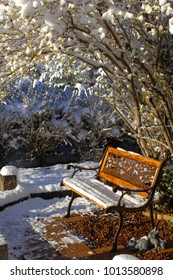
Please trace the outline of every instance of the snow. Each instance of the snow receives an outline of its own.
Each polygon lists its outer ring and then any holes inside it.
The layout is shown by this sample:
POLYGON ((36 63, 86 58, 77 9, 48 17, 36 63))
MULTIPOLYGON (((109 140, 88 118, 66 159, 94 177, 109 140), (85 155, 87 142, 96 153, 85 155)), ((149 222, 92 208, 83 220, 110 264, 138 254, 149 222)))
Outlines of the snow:
POLYGON ((7 243, 3 235, 1 233, 0 236, 0 246, 3 245, 7 244, 7 243))
POLYGON ((18 169, 18 184, 16 188, 16 189, 10 191, 0 192, 0 207, 18 200, 29 197, 32 194, 37 193, 41 193, 57 191, 57 190, 62 191, 63 187, 59 184, 63 176, 69 176, 69 173, 67 173, 66 166, 58 165, 50 168, 46 168, 26 169, 18 169))
MULTIPOLYGON (((112 193, 112 191, 109 186, 104 183, 101 182, 96 179, 86 179, 82 177, 81 179, 71 178, 66 178, 63 180, 64 184, 73 190, 75 190, 83 196, 89 198, 90 200, 95 202, 103 208, 105 209, 111 206, 116 205, 117 205, 122 193, 121 191, 117 191, 116 193, 112 193)), ((135 197, 128 195, 124 195, 123 199, 121 201, 121 205, 125 205, 127 207, 133 207, 141 205, 141 206, 145 203, 145 199, 141 199, 141 196, 137 195, 135 197)))
POLYGON ((130 260, 140 260, 140 259, 132 255, 126 254, 118 254, 120 255, 115 255, 113 259, 115 261, 130 260))
MULTIPOLYGON (((35 237, 34 236, 38 234, 41 241, 45 229, 45 224, 40 220, 43 218, 50 223, 54 216, 63 217, 66 213, 69 200, 69 196, 65 196, 61 198, 54 198, 47 200, 38 197, 25 200, 19 203, 19 200, 23 198, 29 198, 31 194, 46 193, 57 191, 62 192, 67 189, 59 183, 66 178, 71 177, 73 170, 67 170, 66 165, 64 164, 58 164, 53 166, 42 168, 27 169, 23 168, 18 168, 18 185, 15 190, 0 192, 0 207, 7 205, 12 202, 17 202, 12 206, 6 207, 0 214, 0 244, 8 244, 9 259, 20 259, 22 255, 27 259, 34 259, 35 255, 33 254, 33 250, 28 251, 28 243, 32 243, 35 237)), ((85 212, 94 213, 92 212, 99 208, 84 198, 80 197, 73 201, 73 213, 87 213, 85 212)), ((83 241, 82 237, 75 236, 69 232, 69 236, 62 236, 62 238, 59 242, 59 245, 66 247, 68 243, 79 243, 83 241)), ((96 175, 94 170, 82 170, 84 171, 75 176, 81 179, 86 177, 91 178, 96 175)), ((82 165, 88 168, 97 166, 95 162, 86 162, 80 165, 82 165)), ((115 257, 119 259, 121 258, 129 260, 133 256, 125 255, 115 257)), ((52 238, 48 243, 52 246, 56 246, 57 241, 52 238)), ((39 244, 34 245, 34 250, 39 249, 39 244)), ((7 166, 4 170, 9 171, 11 167, 7 166)), ((130 202, 134 202, 132 197, 130 202)), ((13 166, 11 171, 14 171, 13 166)))
POLYGON ((161 6, 167 3, 167 0, 159 0, 159 3, 161 6))
POLYGON ((9 175, 17 176, 18 175, 18 171, 16 167, 11 165, 7 165, 9 166, 5 166, 1 169, 0 174, 3 176, 11 176, 9 175))
POLYGON ((166 13, 168 16, 169 16, 173 15, 173 8, 169 7, 168 6, 166 13))
POLYGON ((127 12, 126 11, 124 19, 125 18, 126 19, 130 19, 134 17, 135 16, 131 13, 127 12))
POLYGON ((173 18, 170 18, 169 21, 169 29, 171 34, 173 34, 173 18))
MULTIPOLYGON (((39 220, 46 217, 46 221, 51 221, 52 217, 56 215, 60 218, 66 214, 69 200, 69 196, 65 196, 61 198, 54 198, 47 200, 38 197, 25 200, 19 203, 16 203, 12 206, 7 207, 2 211, 0 213, 0 244, 8 243, 9 259, 20 259, 21 255, 24 255, 27 260, 34 259, 33 253, 28 251, 28 243, 34 241, 33 231, 41 237, 45 229, 44 224, 39 220)), ((19 183, 15 190, 0 192, 0 207, 7 205, 11 202, 17 202, 19 199, 28 197, 29 199, 30 194, 57 191, 61 192, 66 189, 59 184, 66 177, 70 177, 73 171, 67 169, 65 164, 59 164, 50 167, 30 169, 18 168, 18 179, 19 183)), ((79 213, 88 212, 92 212, 96 207, 95 205, 83 198, 77 198, 73 204, 73 212, 79 213)), ((81 242, 80 238, 70 234, 66 237, 62 237, 62 244, 66 243, 81 242)), ((92 176, 96 172, 87 170, 83 172, 85 176, 92 176)), ((57 242, 52 239, 50 243, 52 245, 57 242)), ((38 244, 34 245, 34 249, 39 246, 38 244)), ((85 164, 92 166, 89 162, 85 164)))
MULTIPOLYGON (((54 198, 47 200, 37 197, 28 199, 19 203, 17 201, 22 198, 28 197, 32 194, 47 192, 58 191, 62 193, 66 189, 59 184, 64 178, 71 177, 73 170, 67 170, 66 165, 64 164, 58 164, 53 166, 41 168, 27 168, 29 169, 21 168, 18 169, 18 185, 15 190, 0 192, 0 207, 7 205, 11 202, 16 202, 13 206, 9 206, 0 212, 0 245, 8 244, 9 260, 16 260, 21 259, 21 256, 28 260, 35 260, 35 252, 37 252, 37 258, 42 256, 42 251, 40 251, 40 246, 44 252, 48 249, 44 246, 53 246, 51 248, 58 245, 62 248, 66 247, 68 243, 76 243, 84 242, 84 239, 69 232, 67 236, 62 236, 61 240, 56 241, 53 237, 56 231, 52 233, 52 239, 49 240, 49 245, 45 242, 41 243, 43 239, 43 235, 46 231, 46 227, 42 220, 43 218, 47 223, 53 221, 53 217, 63 217, 67 212, 67 208, 69 201, 69 196, 65 196, 61 198, 54 198), (29 247, 31 243, 32 250, 28 250, 29 247), (38 239, 34 241, 36 237, 38 239)), ((92 214, 97 209, 98 209, 96 205, 83 198, 80 197, 74 200, 72 212, 77 214, 81 213, 82 214, 87 212, 92 214)), ((95 171, 91 170, 84 170, 75 175, 80 179, 87 177, 91 178, 95 175, 95 171)), ((137 260, 135 257, 127 254, 120 254, 113 258, 114 261, 137 260)), ((80 165, 90 168, 88 167, 96 167, 96 163, 92 162, 85 162, 80 165)), ((54 255, 49 255, 47 259, 53 259, 54 255)))

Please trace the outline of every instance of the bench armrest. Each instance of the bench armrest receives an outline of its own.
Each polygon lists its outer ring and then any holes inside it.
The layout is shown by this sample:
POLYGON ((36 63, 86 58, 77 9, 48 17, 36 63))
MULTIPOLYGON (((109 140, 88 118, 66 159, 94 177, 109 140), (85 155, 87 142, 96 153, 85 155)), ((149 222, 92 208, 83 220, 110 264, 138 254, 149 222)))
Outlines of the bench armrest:
POLYGON ((139 192, 144 192, 149 193, 147 192, 153 189, 153 187, 151 187, 146 189, 140 188, 132 188, 118 187, 114 187, 113 190, 113 192, 115 192, 119 190, 124 191, 126 192, 124 193, 139 192))
MULTIPOLYGON (((120 206, 121 204, 121 202, 123 198, 126 194, 129 195, 132 193, 130 192, 142 192, 143 193, 144 192, 148 194, 149 194, 148 191, 149 190, 137 189, 128 188, 120 187, 122 188, 117 188, 117 192, 119 189, 122 193, 120 197, 117 205, 120 206)), ((115 189, 114 192, 116 192, 115 189)))
POLYGON ((99 164, 95 166, 84 166, 71 163, 69 164, 67 164, 67 168, 69 171, 72 167, 74 170, 72 175, 72 179, 73 178, 75 174, 76 174, 79 170, 80 172, 84 170, 89 170, 93 171, 92 170, 96 172, 97 173, 100 166, 100 164, 99 164))

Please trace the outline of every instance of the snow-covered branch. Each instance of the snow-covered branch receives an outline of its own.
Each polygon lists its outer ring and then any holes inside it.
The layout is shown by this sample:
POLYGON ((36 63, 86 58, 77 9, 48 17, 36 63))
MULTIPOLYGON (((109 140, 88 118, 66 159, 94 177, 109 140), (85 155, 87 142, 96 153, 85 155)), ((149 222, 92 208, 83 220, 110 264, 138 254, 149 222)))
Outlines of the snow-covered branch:
MULTIPOLYGON (((50 57, 54 57, 61 52, 79 59, 91 67, 102 68, 107 78, 108 89, 107 100, 114 100, 115 103, 124 100, 119 106, 126 106, 119 111, 126 112, 128 127, 133 123, 142 139, 145 135, 141 127, 145 127, 147 132, 148 125, 154 120, 157 124, 160 117, 163 123, 162 130, 158 132, 158 141, 165 141, 171 155, 173 151, 172 130, 173 126, 172 115, 173 110, 172 105, 173 88, 172 79, 173 67, 172 63, 173 51, 173 3, 169 0, 161 0, 131 1, 125 0, 121 1, 113 0, 109 1, 97 0, 88 1, 72 0, 8 0, 2 0, 0 6, 0 68, 2 83, 7 81, 6 77, 7 73, 14 75, 26 75, 28 69, 41 62, 45 65, 49 63, 50 57), (146 101, 153 97, 154 107, 146 101), (147 111, 148 116, 147 121, 144 117, 147 111), (133 108, 129 110, 128 102, 133 108), (134 116, 130 113, 134 110, 134 116)), ((152 154, 153 147, 145 141, 139 140, 145 154, 152 154)), ((151 139, 156 131, 150 134, 151 139)), ((121 118, 126 118, 124 114, 121 118)))

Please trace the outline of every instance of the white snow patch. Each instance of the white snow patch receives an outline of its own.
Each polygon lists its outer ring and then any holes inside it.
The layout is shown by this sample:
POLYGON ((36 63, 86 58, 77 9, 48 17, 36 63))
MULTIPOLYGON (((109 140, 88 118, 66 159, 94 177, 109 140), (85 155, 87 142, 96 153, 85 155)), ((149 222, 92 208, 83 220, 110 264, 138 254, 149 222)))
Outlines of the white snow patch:
POLYGON ((3 235, 1 233, 0 236, 0 245, 4 245, 7 244, 7 243, 3 235))
POLYGON ((81 243, 85 240, 84 239, 79 237, 75 235, 68 235, 70 236, 66 236, 61 239, 61 242, 64 243, 68 244, 71 243, 71 244, 74 243, 81 243))
POLYGON ((115 256, 114 255, 113 260, 119 261, 126 260, 140 260, 140 259, 132 255, 128 254, 120 254, 115 256))
POLYGON ((18 170, 15 166, 9 165, 2 167, 1 171, 0 172, 1 175, 4 176, 8 176, 12 175, 17 176, 18 174, 18 170))

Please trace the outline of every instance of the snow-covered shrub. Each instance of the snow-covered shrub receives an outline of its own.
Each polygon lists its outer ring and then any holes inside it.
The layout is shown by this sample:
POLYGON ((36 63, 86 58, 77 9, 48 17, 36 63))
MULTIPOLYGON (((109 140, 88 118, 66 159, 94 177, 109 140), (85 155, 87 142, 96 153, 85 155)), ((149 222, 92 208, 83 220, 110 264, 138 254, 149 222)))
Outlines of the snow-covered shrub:
POLYGON ((57 55, 53 55, 47 63, 43 65, 43 63, 38 63, 36 67, 31 71, 30 70, 29 74, 32 78, 35 77, 41 81, 45 83, 52 84, 52 83, 60 85, 74 85, 80 83, 86 86, 91 86, 96 80, 96 78, 99 74, 99 70, 92 67, 92 68, 83 63, 79 60, 74 60, 74 58, 66 55, 60 54, 55 54, 57 55))
POLYGON ((22 79, 15 84, 15 85, 8 88, 8 93, 4 99, 2 104, 5 104, 4 111, 6 115, 6 122, 10 123, 11 129, 8 134, 8 138, 11 138, 11 142, 9 143, 11 150, 22 151, 26 159, 36 159, 40 165, 44 165, 44 159, 49 153, 53 153, 55 148, 58 144, 63 142, 64 138, 63 129, 57 124, 53 122, 54 115, 56 107, 58 93, 53 86, 48 87, 43 83, 26 79, 22 79))
POLYGON ((39 165, 44 165, 45 159, 51 156, 57 156, 58 163, 58 145, 70 145, 73 153, 78 155, 82 159, 92 159, 94 150, 99 147, 103 147, 107 138, 111 136, 119 138, 120 132, 116 125, 117 117, 112 109, 105 99, 98 96, 92 88, 85 89, 82 85, 59 87, 52 84, 48 85, 37 80, 29 79, 21 79, 13 85, 8 85, 7 93, 4 98, 2 104, 4 106, 2 111, 10 128, 6 137, 10 152, 7 154, 10 155, 12 150, 22 151, 26 159, 37 159, 39 165))
POLYGON ((87 91, 82 93, 78 97, 79 99, 75 107, 76 97, 71 104, 73 108, 74 108, 72 112, 71 118, 69 122, 71 124, 72 130, 73 140, 75 136, 75 146, 77 151, 80 155, 82 159, 92 159, 96 148, 105 146, 107 138, 112 137, 119 138, 120 134, 119 128, 115 125, 117 120, 117 116, 113 110, 105 100, 96 95, 94 91, 91 89, 87 91))

